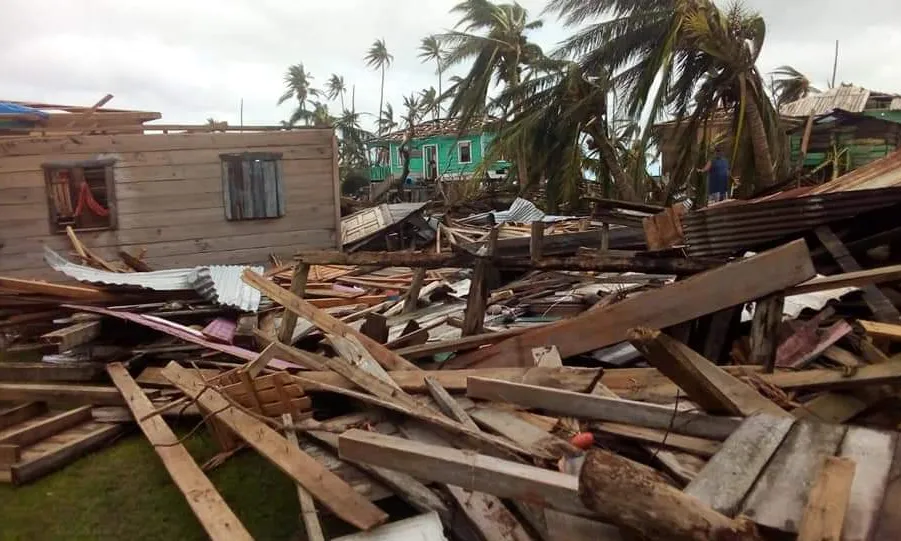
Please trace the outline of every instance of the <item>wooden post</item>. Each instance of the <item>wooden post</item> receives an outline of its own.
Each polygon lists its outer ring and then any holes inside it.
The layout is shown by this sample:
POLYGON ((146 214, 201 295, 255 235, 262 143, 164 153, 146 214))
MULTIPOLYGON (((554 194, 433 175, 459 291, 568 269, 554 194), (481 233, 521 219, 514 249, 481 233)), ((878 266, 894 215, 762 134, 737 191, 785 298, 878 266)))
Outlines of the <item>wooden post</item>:
MULTIPOLYGON (((298 263, 293 274, 290 291, 299 298, 303 298, 310 268, 310 265, 303 263, 298 263)), ((282 343, 290 345, 293 341, 293 334, 297 320, 297 314, 285 308, 282 320, 281 327, 279 330, 278 339, 282 343)))
POLYGON ((665 539, 669 541, 714 541, 728 539, 734 541, 762 541, 753 523, 744 519, 732 519, 715 511, 697 499, 685 494, 665 481, 657 472, 645 466, 604 450, 593 450, 588 455, 579 477, 579 494, 584 505, 598 514, 600 520, 625 528, 647 539, 665 539))
MULTIPOLYGON (((301 512, 308 540, 311 541, 325 541, 324 535, 318 518, 314 500, 308 491, 299 484, 297 484, 297 489, 301 512)), ((285 434, 288 440, 294 445, 300 448, 299 442, 294 427, 294 421, 292 415, 287 413, 282 415, 282 421, 285 428, 285 434)))
POLYGON ((757 302, 754 317, 752 321, 750 338, 751 346, 751 353, 750 358, 751 364, 764 365, 766 373, 773 373, 775 368, 776 352, 778 345, 778 330, 782 320, 784 304, 784 296, 778 294, 766 298, 757 302))
POLYGON ((410 287, 407 293, 403 309, 404 314, 412 313, 416 310, 420 293, 426 274, 427 269, 423 267, 415 270, 410 287))
POLYGON ((476 264, 472 279, 466 306, 462 333, 464 337, 482 333, 484 325, 484 316, 487 305, 488 289, 487 275, 491 268, 490 258, 494 255, 495 248, 499 233, 499 227, 494 227, 490 232, 483 256, 476 264))
POLYGON ((531 225, 530 252, 531 261, 535 262, 540 261, 542 257, 543 244, 545 228, 545 223, 541 221, 534 221, 531 225))
POLYGON ((610 228, 608 223, 604 223, 602 227, 602 231, 601 252, 603 253, 609 251, 609 234, 610 228))

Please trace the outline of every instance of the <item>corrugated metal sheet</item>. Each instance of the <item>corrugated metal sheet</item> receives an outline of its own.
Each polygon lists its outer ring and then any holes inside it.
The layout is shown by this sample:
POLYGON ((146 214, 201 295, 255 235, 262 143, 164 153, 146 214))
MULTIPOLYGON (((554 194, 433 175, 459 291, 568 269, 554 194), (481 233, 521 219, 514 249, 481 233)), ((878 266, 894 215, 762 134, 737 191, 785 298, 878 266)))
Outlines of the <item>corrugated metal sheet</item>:
MULTIPOLYGON (((54 269, 78 281, 98 285, 129 287, 159 291, 175 291, 196 290, 205 300, 244 311, 256 311, 261 301, 261 292, 241 281, 241 275, 246 266, 235 265, 225 266, 211 266, 148 272, 124 273, 116 273, 76 264, 67 260, 45 245, 45 261, 54 269)), ((263 267, 248 267, 259 273, 263 272, 263 267)))
POLYGON ((255 311, 259 306, 262 297, 260 291, 244 283, 241 278, 244 269, 248 268, 260 274, 264 271, 263 267, 228 266, 214 265, 193 269, 189 277, 190 284, 201 296, 210 301, 218 304, 237 308, 244 311, 255 311))
POLYGON ((852 217, 873 210, 901 203, 901 188, 892 187, 883 189, 845 191, 779 199, 766 200, 743 204, 717 205, 683 217, 683 227, 689 254, 694 257, 727 256, 776 240, 802 233, 831 222, 852 217))
POLYGON ((780 113, 787 116, 804 117, 811 115, 820 115, 828 113, 836 109, 840 109, 858 113, 864 110, 870 95, 870 90, 850 85, 843 85, 820 93, 811 94, 804 98, 784 105, 780 109, 780 113))
POLYGON ((508 209, 504 211, 495 211, 472 215, 458 221, 465 223, 470 223, 475 224, 488 222, 488 216, 492 216, 497 224, 509 222, 514 223, 530 223, 538 221, 548 222, 552 222, 579 218, 571 216, 563 216, 547 215, 535 206, 531 201, 521 198, 516 198, 508 209))

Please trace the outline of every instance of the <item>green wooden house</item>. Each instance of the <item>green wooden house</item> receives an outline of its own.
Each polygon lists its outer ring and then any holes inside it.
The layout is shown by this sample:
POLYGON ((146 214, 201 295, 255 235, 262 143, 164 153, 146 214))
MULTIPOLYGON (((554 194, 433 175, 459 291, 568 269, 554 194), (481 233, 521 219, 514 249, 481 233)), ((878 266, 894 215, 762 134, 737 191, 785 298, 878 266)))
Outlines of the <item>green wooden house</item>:
MULTIPOLYGON (((426 181, 452 181, 472 178, 481 165, 495 136, 481 125, 461 135, 457 119, 443 119, 423 122, 414 128, 408 183, 420 183, 426 181)), ((370 181, 379 182, 400 177, 403 172, 403 162, 400 150, 406 130, 398 130, 369 143, 374 162, 370 170, 370 181)), ((490 164, 487 170, 488 178, 497 179, 505 178, 510 166, 509 162, 501 160, 490 164)))

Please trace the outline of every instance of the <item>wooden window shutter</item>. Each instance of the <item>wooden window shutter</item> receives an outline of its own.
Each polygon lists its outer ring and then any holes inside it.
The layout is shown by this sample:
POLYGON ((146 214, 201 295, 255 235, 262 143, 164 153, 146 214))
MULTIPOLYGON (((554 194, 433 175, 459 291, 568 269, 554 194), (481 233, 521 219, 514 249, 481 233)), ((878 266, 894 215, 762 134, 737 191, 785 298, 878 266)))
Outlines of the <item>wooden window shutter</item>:
POLYGON ((273 218, 284 216, 285 208, 280 158, 281 154, 264 154, 244 153, 246 154, 222 155, 222 171, 224 202, 227 220, 243 220, 273 218))

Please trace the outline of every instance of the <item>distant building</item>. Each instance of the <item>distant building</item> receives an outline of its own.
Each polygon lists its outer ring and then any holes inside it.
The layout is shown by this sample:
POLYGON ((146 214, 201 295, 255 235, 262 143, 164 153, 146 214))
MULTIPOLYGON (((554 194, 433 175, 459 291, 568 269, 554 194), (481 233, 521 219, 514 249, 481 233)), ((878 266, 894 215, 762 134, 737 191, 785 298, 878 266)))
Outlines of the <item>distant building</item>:
MULTIPOLYGON (((408 180, 417 183, 440 180, 446 181, 471 179, 481 165, 495 136, 493 132, 487 130, 482 123, 462 134, 457 119, 428 120, 415 126, 412 147, 408 180)), ((399 178, 403 172, 403 161, 400 151, 407 130, 398 130, 370 142, 370 149, 374 149, 375 160, 370 170, 370 181, 377 182, 399 178)), ((509 162, 501 160, 490 164, 487 170, 488 177, 495 179, 505 178, 510 166, 509 162)))

